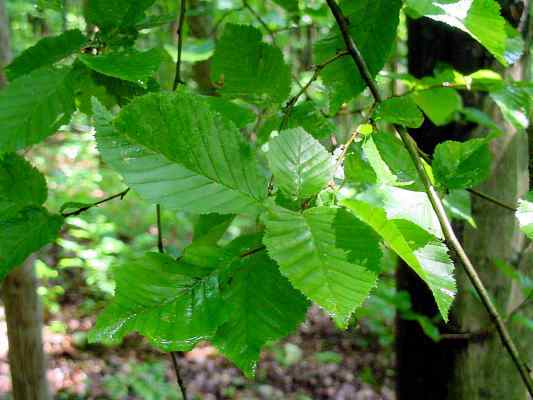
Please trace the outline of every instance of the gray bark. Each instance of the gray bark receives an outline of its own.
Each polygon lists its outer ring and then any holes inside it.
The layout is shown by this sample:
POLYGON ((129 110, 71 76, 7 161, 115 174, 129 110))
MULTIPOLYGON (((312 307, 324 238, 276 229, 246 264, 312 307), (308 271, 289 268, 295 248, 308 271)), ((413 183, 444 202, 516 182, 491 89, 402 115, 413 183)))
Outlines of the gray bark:
MULTIPOLYGON (((35 258, 31 256, 23 266, 12 271, 2 284, 2 297, 4 304, 9 346, 9 360, 12 383, 13 400, 49 400, 50 396, 46 376, 46 362, 43 347, 42 337, 43 317, 40 299, 37 293, 37 282, 33 266, 35 258)), ((0 0, 0 67, 8 64, 11 58, 9 23, 4 0, 0 0)), ((0 69, 0 90, 6 83, 5 74, 0 69)))

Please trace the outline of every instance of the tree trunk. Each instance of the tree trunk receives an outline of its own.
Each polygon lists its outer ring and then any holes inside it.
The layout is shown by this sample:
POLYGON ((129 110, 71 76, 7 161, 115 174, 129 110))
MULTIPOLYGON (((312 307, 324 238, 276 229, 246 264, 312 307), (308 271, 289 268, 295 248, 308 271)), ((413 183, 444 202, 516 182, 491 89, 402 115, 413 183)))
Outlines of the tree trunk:
MULTIPOLYGON (((436 343, 427 338, 415 322, 397 320, 397 400, 404 400, 417 398, 470 400, 485 399, 526 399, 526 393, 519 376, 495 331, 485 339, 459 340, 446 340, 436 343)), ((515 262, 524 240, 518 229, 514 214, 477 199, 473 199, 473 212, 479 229, 466 228, 463 234, 465 247, 488 289, 501 310, 509 309, 517 291, 512 288, 512 283, 494 267, 494 260, 502 260, 511 263, 515 262)), ((426 19, 408 22, 409 72, 418 77, 431 74, 438 62, 447 63, 461 72, 468 73, 493 63, 477 43, 464 34, 426 19)), ((494 164, 492 176, 479 190, 512 204, 528 190, 528 145, 526 136, 508 129, 506 134, 492 145, 494 164)), ((459 294, 452 310, 451 321, 447 326, 440 327, 444 333, 468 332, 478 333, 492 327, 485 310, 472 293, 472 287, 461 266, 456 266, 459 294)), ((398 288, 410 292, 416 312, 432 317, 438 313, 430 292, 407 267, 401 266, 398 271, 398 288)), ((474 130, 473 126, 462 126, 454 124, 444 127, 436 127, 427 121, 422 128, 412 132, 420 146, 430 154, 438 142, 451 139, 464 139, 474 130)), ((468 93, 464 98, 465 105, 481 107, 484 102, 483 96, 468 93)), ((512 336, 526 340, 528 336, 513 327, 512 336)), ((528 264, 530 257, 522 257, 523 264, 528 264)))
MULTIPOLYGON (((37 293, 37 282, 33 267, 34 257, 30 257, 21 268, 13 270, 4 281, 2 287, 2 296, 5 310, 9 347, 9 359, 12 382, 13 400, 46 400, 50 399, 46 375, 46 365, 42 339, 42 310, 39 297, 37 293)), ((3 66, 9 63, 11 56, 9 28, 9 23, 4 0, 0 0, 0 65, 3 66)), ((4 74, 0 70, 0 88, 6 85, 6 81, 4 74)))

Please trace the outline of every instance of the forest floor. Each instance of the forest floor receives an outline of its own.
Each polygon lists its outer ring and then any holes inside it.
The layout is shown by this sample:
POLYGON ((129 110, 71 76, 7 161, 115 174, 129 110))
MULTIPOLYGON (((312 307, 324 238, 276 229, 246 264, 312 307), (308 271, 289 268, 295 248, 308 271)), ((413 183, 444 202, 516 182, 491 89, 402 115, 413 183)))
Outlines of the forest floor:
MULTIPOLYGON (((282 342, 270 346, 264 353, 258 367, 256 381, 249 381, 230 363, 222 358, 212 346, 204 344, 184 355, 180 362, 180 367, 192 399, 278 399, 297 400, 320 399, 353 400, 393 400, 393 356, 390 348, 385 349, 378 345, 377 339, 368 333, 363 326, 344 332, 337 330, 331 320, 318 309, 311 308, 307 320, 297 332, 282 342)), ((116 400, 178 400, 171 363, 167 356, 154 350, 139 336, 130 336, 120 347, 110 348, 87 345, 86 334, 94 322, 94 318, 79 318, 77 309, 71 306, 62 308, 61 330, 57 328, 58 322, 48 323, 43 336, 49 364, 48 377, 54 393, 54 399, 69 400, 109 399, 116 400)), ((9 399, 10 385, 5 321, 0 313, 0 399, 9 399)))

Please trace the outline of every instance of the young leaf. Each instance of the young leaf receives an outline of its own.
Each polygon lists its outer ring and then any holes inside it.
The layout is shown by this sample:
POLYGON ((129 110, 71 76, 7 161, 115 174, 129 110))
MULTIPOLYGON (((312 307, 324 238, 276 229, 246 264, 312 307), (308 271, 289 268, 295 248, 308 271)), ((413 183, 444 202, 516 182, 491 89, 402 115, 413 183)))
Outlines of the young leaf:
POLYGON ((23 263, 27 257, 47 244, 52 242, 56 239, 58 235, 64 220, 61 216, 49 214, 43 207, 37 207, 31 206, 21 210, 15 215, 10 215, 6 218, 0 217, 0 236, 2 239, 0 242, 0 280, 4 279, 11 270, 23 263))
POLYGON ((0 154, 16 151, 37 143, 56 132, 59 127, 68 122, 75 109, 73 91, 68 79, 70 69, 41 68, 16 80, 0 92, 0 154))
POLYGON ((221 214, 254 213, 261 207, 267 193, 266 179, 259 173, 254 153, 233 124, 211 110, 202 97, 185 92, 152 94, 138 98, 122 110, 113 128, 111 114, 95 100, 94 105, 98 145, 104 160, 124 176, 126 182, 146 200, 171 209, 178 209, 200 214, 216 212, 221 214))
POLYGON ((407 220, 389 218, 383 209, 372 205, 364 201, 352 199, 346 199, 340 202, 362 220, 371 226, 384 240, 387 245, 403 259, 424 282, 428 285, 432 292, 444 321, 448 321, 448 313, 456 293, 456 287, 453 275, 453 264, 448 255, 448 249, 442 242, 417 225, 407 220))
POLYGON ((44 176, 22 157, 14 153, 6 155, 0 159, 0 219, 4 219, 9 215, 13 215, 22 209, 32 205, 37 206, 43 205, 47 198, 47 188, 44 176))
POLYGON ((425 16, 434 20, 442 22, 459 29, 469 34, 491 52, 497 60, 504 65, 508 64, 505 56, 507 45, 507 36, 505 19, 500 15, 500 6, 496 0, 458 0, 454 1, 444 0, 407 0, 406 4, 413 11, 415 16, 425 16))
POLYGON ((339 326, 345 327, 354 310, 362 304, 376 283, 377 277, 373 271, 377 269, 381 256, 378 238, 368 226, 341 208, 317 207, 299 213, 280 208, 274 208, 265 215, 266 232, 264 242, 271 257, 279 263, 281 273, 287 277, 293 286, 330 313, 339 326))
POLYGON ((524 199, 520 199, 518 203, 518 208, 516 214, 516 216, 519 222, 521 230, 529 237, 527 238, 533 239, 533 192, 529 192, 524 199))
POLYGON ((441 185, 450 189, 464 189, 473 187, 478 185, 488 178, 490 174, 492 157, 488 145, 490 138, 485 138, 481 139, 472 139, 463 143, 452 141, 447 141, 440 144, 436 147, 433 160, 433 170, 436 181, 441 185))
POLYGON ((211 339, 220 324, 224 321, 225 315, 222 299, 219 290, 219 279, 216 273, 200 276, 196 267, 179 261, 174 261, 170 256, 154 253, 147 253, 143 258, 127 263, 115 269, 116 293, 112 302, 100 315, 94 328, 90 334, 90 341, 112 344, 119 343, 127 333, 136 331, 145 336, 156 346, 165 351, 190 351, 198 341, 211 339))
POLYGON ((35 70, 45 66, 49 66, 79 51, 88 40, 78 29, 67 31, 57 36, 47 37, 41 39, 38 43, 24 51, 9 64, 5 69, 8 79, 12 81, 35 70))
POLYGON ((277 48, 262 42, 262 37, 259 30, 251 26, 227 24, 223 34, 217 45, 211 64, 213 82, 220 86, 220 93, 224 96, 231 98, 240 98, 257 103, 280 103, 287 99, 290 93, 291 76, 289 68, 284 62, 282 52, 277 48))
POLYGON ((267 156, 276 182, 287 194, 298 199, 306 199, 320 192, 333 178, 335 164, 332 157, 321 144, 301 128, 286 130, 270 140, 267 156))
POLYGON ((449 88, 435 88, 433 89, 429 89, 417 91, 412 95, 415 102, 426 115, 435 125, 439 126, 448 124, 452 119, 455 113, 462 109, 462 99, 456 90, 449 88))
MULTIPOLYGON (((402 6, 401 0, 360 0, 356 1, 345 1, 341 4, 344 14, 349 21, 350 34, 358 45, 363 57, 368 64, 371 73, 374 77, 383 67, 389 56, 391 49, 396 37, 396 32, 399 21, 399 13, 402 6)), ((338 110, 343 103, 349 101, 363 91, 366 86, 361 76, 354 67, 353 62, 349 57, 344 57, 327 66, 320 74, 330 93, 331 109, 338 110)), ((325 62, 346 47, 338 28, 335 26, 329 36, 316 43, 314 50, 317 63, 325 62)))
POLYGON ((304 297, 290 285, 286 278, 279 273, 277 266, 263 251, 243 258, 235 263, 232 267, 233 271, 228 286, 224 290, 225 306, 224 311, 229 318, 218 330, 213 342, 225 356, 232 360, 249 378, 254 376, 261 349, 266 343, 280 339, 291 333, 305 318, 308 303, 304 297))
POLYGON ((144 52, 140 52, 133 49, 105 54, 96 56, 84 54, 79 56, 79 60, 85 64, 89 68, 102 74, 123 80, 138 83, 145 87, 148 79, 152 77, 159 68, 162 61, 162 54, 161 50, 155 48, 144 52))
POLYGON ((422 124, 424 120, 424 116, 411 97, 393 97, 386 100, 378 105, 373 115, 373 119, 377 122, 381 120, 388 123, 403 125, 412 128, 419 128, 422 124))

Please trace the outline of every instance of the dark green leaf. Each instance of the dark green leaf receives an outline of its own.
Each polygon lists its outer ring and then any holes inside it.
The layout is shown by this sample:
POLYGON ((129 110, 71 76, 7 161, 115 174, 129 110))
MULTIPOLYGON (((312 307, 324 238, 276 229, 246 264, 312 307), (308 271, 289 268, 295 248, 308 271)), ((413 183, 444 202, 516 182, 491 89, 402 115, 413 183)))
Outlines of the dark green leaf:
POLYGON ((68 122, 74 110, 74 93, 68 80, 70 69, 41 68, 12 82, 8 87, 0 91, 0 154, 18 150, 40 142, 57 131, 60 126, 68 122))
POLYGON ((136 331, 145 336, 156 346, 165 351, 187 351, 192 349, 198 341, 211 339, 218 327, 225 319, 224 305, 219 290, 219 279, 216 273, 208 275, 198 274, 198 268, 183 262, 175 261, 169 256, 149 252, 142 258, 127 263, 115 269, 116 291, 115 298, 99 317, 95 326, 90 335, 90 341, 111 344, 119 343, 128 333, 136 331))
POLYGON ((411 97, 393 97, 384 101, 378 105, 373 115, 373 119, 377 122, 382 120, 385 122, 393 124, 397 124, 412 128, 419 128, 422 124, 424 120, 424 116, 411 97))
POLYGON ((448 124, 452 119, 455 113, 462 109, 462 99, 456 90, 449 88, 437 88, 431 89, 417 91, 412 95, 415 102, 422 110, 426 115, 434 124, 439 126, 448 124))
POLYGON ((208 103, 212 110, 219 113, 225 118, 230 120, 239 128, 243 128, 256 120, 256 116, 253 111, 245 107, 223 98, 212 96, 205 96, 204 99, 208 103))
POLYGON ((49 66, 75 53, 79 52, 88 39, 77 29, 67 31, 57 36, 46 37, 42 39, 35 45, 25 50, 6 67, 6 73, 9 80, 14 80, 35 70, 45 66, 49 66))
POLYGON ((12 153, 0 158, 0 219, 4 219, 9 215, 13 215, 22 209, 31 206, 40 206, 46 201, 48 193, 46 183, 44 176, 22 157, 16 154, 12 153))
POLYGON ((288 98, 290 91, 291 77, 289 68, 284 62, 282 53, 279 49, 262 42, 262 37, 259 30, 251 26, 227 24, 223 34, 217 45, 212 61, 212 79, 220 88, 220 93, 224 96, 231 98, 240 98, 257 103, 280 103, 288 98))
POLYGON ((98 26, 103 30, 107 30, 118 29, 128 27, 132 27, 144 19, 144 13, 156 0, 88 0, 85 9, 85 16, 88 23, 98 26))
POLYGON ((232 267, 231 280, 224 292, 225 301, 226 305, 224 311, 228 317, 228 321, 220 327, 213 341, 217 348, 230 359, 249 377, 254 376, 261 349, 266 343, 280 339, 291 333, 305 318, 308 303, 304 297, 290 285, 286 278, 280 274, 276 265, 263 251, 237 261, 232 267))
POLYGON ((0 236, 2 239, 0 242, 0 280, 4 279, 7 274, 14 268, 22 264, 27 257, 49 243, 53 242, 57 237, 64 221, 61 216, 51 215, 43 207, 28 207, 23 209, 16 214, 5 219, 0 218, 0 236))

